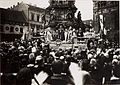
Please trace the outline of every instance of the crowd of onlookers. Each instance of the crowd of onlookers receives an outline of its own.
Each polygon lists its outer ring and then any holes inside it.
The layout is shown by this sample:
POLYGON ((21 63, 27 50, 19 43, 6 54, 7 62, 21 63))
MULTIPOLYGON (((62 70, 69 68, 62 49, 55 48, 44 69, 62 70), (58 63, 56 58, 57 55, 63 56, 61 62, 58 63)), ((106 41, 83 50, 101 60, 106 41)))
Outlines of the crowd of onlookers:
MULTIPOLYGON (((102 85, 104 80, 104 84, 110 84, 114 83, 116 84, 120 84, 120 49, 117 47, 116 46, 112 47, 112 46, 113 45, 108 42, 103 40, 88 40, 87 47, 87 49, 82 49, 78 48, 76 49, 72 48, 68 49, 55 49, 51 47, 50 46, 50 45, 46 43, 42 40, 41 39, 21 40, 17 40, 17 39, 13 42, 1 42, 0 48, 1 64, 1 71, 2 75, 1 80, 2 85, 31 85, 31 78, 32 80, 34 78, 34 74, 39 74, 40 71, 44 71, 45 72, 49 75, 51 76, 59 74, 63 74, 68 76, 72 78, 72 75, 70 74, 69 67, 71 63, 72 62, 77 63, 80 67, 81 69, 86 71, 89 72, 91 80, 89 83, 93 85, 102 85), (17 75, 15 76, 11 73, 17 73, 17 75)), ((68 79, 67 82, 67 83, 71 83, 69 84, 74 85, 74 82, 72 82, 66 77, 68 79)), ((51 81, 46 81, 49 82, 51 81)), ((60 84, 63 85, 65 84, 60 84)))

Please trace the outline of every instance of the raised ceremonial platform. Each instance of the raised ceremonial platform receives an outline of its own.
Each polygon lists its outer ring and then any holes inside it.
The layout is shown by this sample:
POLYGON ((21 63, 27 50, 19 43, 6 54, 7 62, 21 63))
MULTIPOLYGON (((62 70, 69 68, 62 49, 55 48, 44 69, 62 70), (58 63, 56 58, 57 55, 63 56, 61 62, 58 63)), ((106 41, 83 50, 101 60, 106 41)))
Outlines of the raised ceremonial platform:
POLYGON ((49 43, 51 48, 56 49, 60 49, 58 48, 65 49, 71 49, 69 48, 75 49, 79 48, 82 49, 86 49, 87 47, 87 43, 89 39, 95 40, 93 39, 99 39, 99 37, 74 37, 72 41, 73 42, 67 41, 67 42, 59 40, 55 41, 53 41, 49 43))
POLYGON ((74 49, 81 48, 82 49, 87 48, 87 40, 90 38, 85 38, 81 37, 77 38, 79 37, 75 37, 72 41, 72 42, 67 41, 69 42, 63 41, 59 41, 61 40, 50 42, 50 47, 54 49, 72 49, 70 48, 74 49), (78 40, 78 39, 82 39, 83 40, 78 40))
POLYGON ((73 48, 71 49, 82 48, 86 48, 86 44, 76 44, 66 43, 59 42, 55 43, 50 43, 50 47, 54 49, 68 49, 73 48))

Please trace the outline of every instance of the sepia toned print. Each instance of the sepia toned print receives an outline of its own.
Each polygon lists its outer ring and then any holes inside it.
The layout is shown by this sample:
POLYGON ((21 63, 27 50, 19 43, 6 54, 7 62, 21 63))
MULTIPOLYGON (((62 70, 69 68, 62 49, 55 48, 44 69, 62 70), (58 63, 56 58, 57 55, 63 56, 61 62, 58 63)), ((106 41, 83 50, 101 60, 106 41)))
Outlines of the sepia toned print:
POLYGON ((79 0, 47 0, 43 1, 39 0, 34 1, 22 0, 17 1, 15 0, 10 2, 5 0, 5 1, 1 0, 0 3, 0 19, 0 62, 1 68, 0 72, 1 80, 1 85, 120 85, 120 54, 119 31, 119 1, 92 0, 88 1, 79 0), (6 1, 6 5, 4 4, 6 1))

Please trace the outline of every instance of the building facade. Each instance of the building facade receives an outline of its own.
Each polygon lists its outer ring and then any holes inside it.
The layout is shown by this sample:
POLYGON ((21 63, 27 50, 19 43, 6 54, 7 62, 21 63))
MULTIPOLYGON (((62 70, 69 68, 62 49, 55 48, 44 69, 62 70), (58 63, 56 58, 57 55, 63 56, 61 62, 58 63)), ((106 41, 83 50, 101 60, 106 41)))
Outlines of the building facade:
POLYGON ((102 38, 105 38, 112 42, 118 43, 119 41, 119 1, 97 1, 93 0, 93 20, 94 28, 96 32, 97 33, 101 33, 102 30, 103 32, 102 31, 103 35, 104 35, 106 36, 102 38))
POLYGON ((28 24, 29 36, 28 34, 29 38, 39 35, 39 34, 42 28, 43 29, 45 26, 45 24, 46 26, 49 20, 49 16, 46 12, 45 9, 37 7, 38 6, 33 6, 29 4, 26 4, 22 2, 20 3, 19 3, 15 6, 11 7, 12 10, 23 11, 28 21, 29 25, 28 24), (44 20, 43 18, 44 16, 44 20))
POLYGON ((25 16, 23 12, 15 11, 8 9, 6 9, 0 8, 0 16, 1 14, 0 18, 1 16, 0 31, 0 41, 14 41, 16 39, 20 39, 23 35, 24 34, 24 30, 27 30, 28 24, 25 16))

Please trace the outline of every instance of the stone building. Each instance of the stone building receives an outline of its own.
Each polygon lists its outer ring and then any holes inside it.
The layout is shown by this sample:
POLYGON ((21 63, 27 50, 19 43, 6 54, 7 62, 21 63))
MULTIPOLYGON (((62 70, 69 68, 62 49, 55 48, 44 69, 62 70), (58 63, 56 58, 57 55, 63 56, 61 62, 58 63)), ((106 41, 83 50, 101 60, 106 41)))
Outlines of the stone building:
POLYGON ((27 20, 23 12, 11 10, 10 9, 6 9, 0 8, 0 22, 1 20, 0 25, 0 41, 14 41, 15 39, 19 39, 23 36, 24 32, 24 30, 27 30, 28 24, 27 20))
POLYGON ((93 0, 93 20, 94 28, 96 32, 97 33, 101 33, 103 36, 100 37, 105 38, 112 42, 118 43, 119 41, 119 1, 99 1, 93 0))
POLYGON ((12 10, 23 11, 26 17, 29 24, 28 26, 29 32, 29 38, 31 38, 31 37, 39 35, 39 33, 41 30, 42 29, 46 26, 44 25, 47 25, 49 21, 49 16, 46 12, 45 9, 38 7, 34 5, 35 6, 28 4, 26 4, 22 2, 20 3, 18 3, 15 7, 15 5, 12 7, 11 8, 12 10), (43 18, 44 16, 44 20, 43 18))

